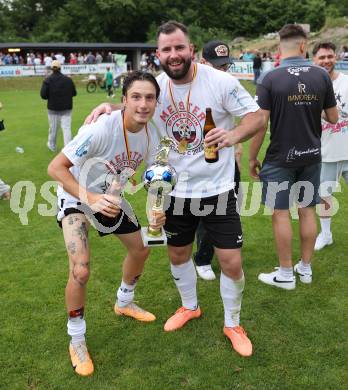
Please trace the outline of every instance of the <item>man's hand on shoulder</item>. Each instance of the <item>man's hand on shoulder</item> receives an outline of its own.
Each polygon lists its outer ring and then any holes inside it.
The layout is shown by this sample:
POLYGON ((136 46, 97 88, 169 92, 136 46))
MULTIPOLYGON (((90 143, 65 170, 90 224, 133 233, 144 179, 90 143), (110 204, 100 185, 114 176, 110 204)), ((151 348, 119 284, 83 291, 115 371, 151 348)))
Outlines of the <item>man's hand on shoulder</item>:
POLYGON ((93 110, 86 118, 84 122, 84 125, 90 124, 97 121, 98 117, 103 114, 105 113, 109 115, 111 114, 111 112, 119 109, 122 108, 122 104, 113 105, 115 104, 106 103, 102 103, 94 109, 93 110))

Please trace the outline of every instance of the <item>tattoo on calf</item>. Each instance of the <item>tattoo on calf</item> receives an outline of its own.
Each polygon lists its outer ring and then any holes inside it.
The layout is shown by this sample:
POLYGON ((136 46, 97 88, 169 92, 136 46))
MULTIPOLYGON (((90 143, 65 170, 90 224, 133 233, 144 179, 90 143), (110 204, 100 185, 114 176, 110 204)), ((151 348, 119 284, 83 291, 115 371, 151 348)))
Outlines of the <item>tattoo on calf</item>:
POLYGON ((74 242, 69 242, 67 245, 67 249, 70 253, 70 254, 74 255, 76 252, 76 243, 74 242))
POLYGON ((141 276, 141 274, 140 274, 136 276, 135 277, 131 282, 130 284, 132 285, 136 284, 139 279, 141 276))

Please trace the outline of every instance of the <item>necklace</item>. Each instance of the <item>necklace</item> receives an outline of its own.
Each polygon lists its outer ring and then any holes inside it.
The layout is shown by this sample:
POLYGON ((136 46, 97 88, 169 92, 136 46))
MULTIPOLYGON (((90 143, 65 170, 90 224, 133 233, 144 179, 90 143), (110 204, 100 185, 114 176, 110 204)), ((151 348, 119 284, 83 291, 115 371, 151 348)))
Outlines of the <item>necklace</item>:
MULTIPOLYGON (((123 131, 124 141, 126 148, 127 155, 128 161, 128 165, 131 169, 131 159, 129 143, 126 126, 124 111, 122 111, 122 119, 123 131)), ((147 124, 145 124, 145 128, 147 140, 147 149, 145 157, 145 159, 147 155, 149 150, 149 140, 148 129, 147 124)), ((137 183, 134 177, 135 175, 135 171, 134 173, 129 179, 129 180, 134 187, 135 187, 137 183)))

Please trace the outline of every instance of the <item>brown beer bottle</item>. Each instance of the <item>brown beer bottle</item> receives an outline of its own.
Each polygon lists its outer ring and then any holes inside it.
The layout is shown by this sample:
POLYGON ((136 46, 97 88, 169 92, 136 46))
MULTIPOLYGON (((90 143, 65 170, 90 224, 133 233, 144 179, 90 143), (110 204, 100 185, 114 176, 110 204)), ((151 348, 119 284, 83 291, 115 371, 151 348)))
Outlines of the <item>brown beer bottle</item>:
MULTIPOLYGON (((208 163, 213 163, 218 161, 219 157, 218 152, 216 149, 218 145, 217 144, 209 147, 205 146, 204 145, 204 149, 205 161, 208 163)), ((204 138, 205 138, 209 131, 216 127, 213 119, 212 114, 211 108, 206 108, 206 119, 203 131, 203 134, 204 138)))

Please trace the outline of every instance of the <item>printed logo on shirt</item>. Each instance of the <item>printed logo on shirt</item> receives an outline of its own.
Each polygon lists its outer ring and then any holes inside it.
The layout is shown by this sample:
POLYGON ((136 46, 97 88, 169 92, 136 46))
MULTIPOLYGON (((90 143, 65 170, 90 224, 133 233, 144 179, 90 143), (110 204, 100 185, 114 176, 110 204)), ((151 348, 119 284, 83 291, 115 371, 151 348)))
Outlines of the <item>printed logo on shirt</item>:
POLYGON ((322 123, 322 131, 329 131, 329 134, 347 133, 348 131, 348 113, 346 110, 346 102, 343 101, 342 96, 339 92, 335 93, 336 103, 337 103, 337 107, 339 114, 339 119, 337 123, 336 124, 332 124, 327 122, 323 120, 322 123))
POLYGON ((305 94, 306 92, 306 85, 303 83, 299 82, 298 85, 298 90, 300 94, 305 94))
POLYGON ((203 129, 205 118, 205 111, 202 111, 200 107, 196 106, 190 106, 190 112, 186 111, 185 103, 183 101, 179 101, 178 106, 179 112, 176 112, 174 107, 172 105, 168 106, 166 110, 163 110, 159 118, 165 123, 167 135, 176 141, 177 147, 181 141, 185 141, 186 145, 186 150, 185 155, 193 155, 203 150, 203 129))
POLYGON ((305 66, 307 67, 291 67, 287 68, 288 73, 295 76, 299 76, 301 72, 309 72, 310 68, 311 67, 305 66))
POLYGON ((140 165, 143 160, 143 157, 141 153, 134 151, 130 151, 129 161, 128 156, 126 151, 125 151, 121 153, 114 156, 113 160, 108 161, 107 169, 111 169, 112 168, 115 172, 118 170, 123 170, 126 168, 132 168, 135 172, 140 165))
MULTIPOLYGON (((238 95, 239 91, 239 89, 240 88, 236 87, 230 92, 230 96, 231 95, 235 98, 237 102, 242 108, 246 108, 246 107, 241 101, 238 95)), ((257 99, 254 100, 257 101, 257 99)))
POLYGON ((295 104, 293 105, 311 105, 313 101, 319 101, 319 97, 315 94, 311 94, 310 92, 306 93, 307 87, 304 83, 299 81, 297 86, 298 90, 299 93, 297 94, 288 95, 288 102, 293 103, 295 104))
POLYGON ((289 150, 287 157, 286 162, 292 162, 302 157, 303 156, 310 155, 314 156, 315 155, 319 155, 320 153, 320 148, 308 148, 305 150, 297 150, 295 146, 289 150))
POLYGON ((89 145, 91 144, 91 142, 93 135, 90 135, 76 150, 75 154, 76 156, 81 157, 86 154, 87 154, 89 145))

